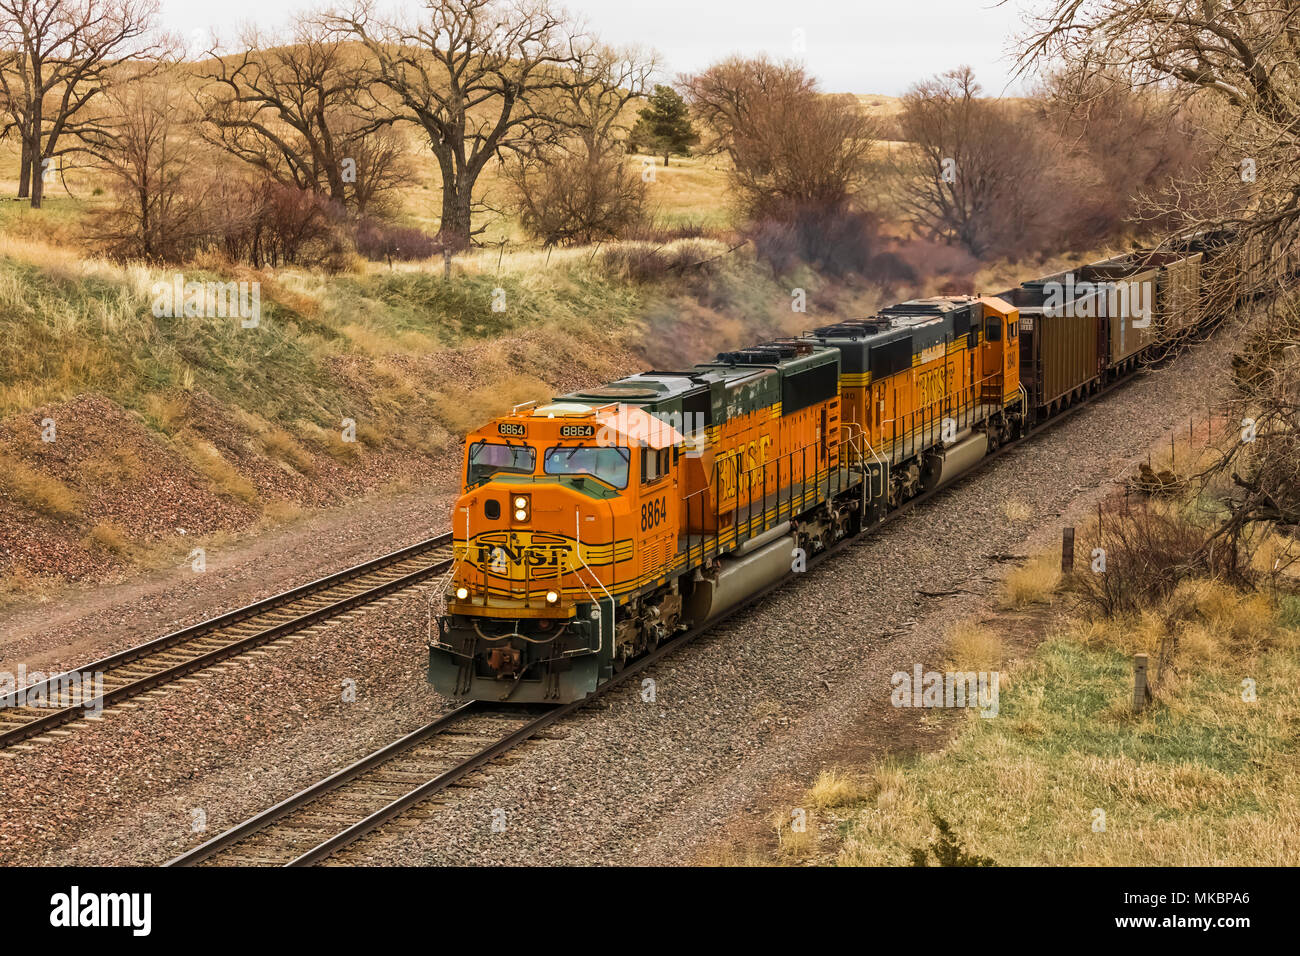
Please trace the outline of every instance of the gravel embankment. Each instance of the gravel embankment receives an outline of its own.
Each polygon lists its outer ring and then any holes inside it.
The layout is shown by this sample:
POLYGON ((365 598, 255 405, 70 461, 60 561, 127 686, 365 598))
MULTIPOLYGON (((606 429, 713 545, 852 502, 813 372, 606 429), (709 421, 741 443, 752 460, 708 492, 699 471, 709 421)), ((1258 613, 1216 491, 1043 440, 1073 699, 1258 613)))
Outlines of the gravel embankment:
MULTIPOLYGON (((619 689, 556 728, 555 739, 533 742, 448 795, 447 805, 380 832, 347 855, 355 863, 672 863, 690 859, 727 823, 762 802, 781 779, 807 775, 850 745, 872 755, 916 743, 915 713, 888 707, 889 674, 917 663, 939 664, 944 627, 978 607, 1007 566, 985 556, 1053 545, 1065 513, 1083 513, 1158 437, 1204 410, 1233 338, 1229 332, 1165 369, 1142 378, 1018 450, 715 630, 653 670, 657 699, 644 703, 638 684, 619 689), (507 811, 506 832, 491 833, 492 809, 507 811), (974 592, 943 598, 920 597, 917 590, 974 592)), ((208 836, 429 719, 445 705, 423 684, 424 602, 410 595, 226 666, 220 672, 0 764, 0 863, 153 863, 200 841, 190 830, 195 808, 206 811, 208 836), (339 699, 344 680, 357 680, 360 700, 348 705, 339 699)), ((365 536, 369 554, 382 533, 396 547, 393 511, 321 533, 337 543, 323 550, 336 556, 365 536)), ((441 525, 445 497, 411 502, 407 514, 441 525)), ((152 600, 181 599, 164 588, 152 600)))

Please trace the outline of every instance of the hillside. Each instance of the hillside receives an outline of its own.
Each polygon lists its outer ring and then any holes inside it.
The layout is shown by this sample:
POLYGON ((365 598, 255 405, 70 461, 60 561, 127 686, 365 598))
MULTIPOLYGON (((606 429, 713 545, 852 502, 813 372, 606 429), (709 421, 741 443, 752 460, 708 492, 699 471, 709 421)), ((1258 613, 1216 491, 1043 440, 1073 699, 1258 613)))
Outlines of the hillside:
MULTIPOLYGON (((0 202, 0 601, 44 594, 66 581, 93 581, 183 559, 202 541, 240 534, 369 494, 452 480, 464 431, 514 403, 602 381, 646 367, 689 364, 746 341, 787 333, 919 294, 997 289, 1044 271, 1046 261, 979 263, 955 249, 882 237, 878 251, 891 251, 916 281, 833 279, 802 266, 780 276, 737 233, 723 159, 676 156, 666 168, 658 160, 647 192, 656 241, 546 251, 527 241, 509 210, 500 176, 489 170, 480 182, 487 202, 505 213, 491 219, 480 248, 453 259, 446 279, 442 259, 388 266, 354 257, 340 276, 304 268, 254 269, 213 255, 179 268, 101 259, 88 235, 88 221, 108 200, 102 175, 86 167, 65 169, 38 211, 19 201, 0 202), (260 289, 260 327, 245 330, 236 319, 156 315, 154 298, 180 274, 185 282, 245 282, 260 289), (807 290, 808 313, 790 311, 793 288, 807 290)), ((397 222, 435 232, 440 200, 436 166, 409 129, 414 183, 398 192, 397 222)), ((17 174, 16 147, 0 145, 0 173, 17 174)), ((896 98, 868 97, 867 107, 887 115, 899 107, 896 98)), ((16 178, 6 178, 0 190, 16 192, 16 178)), ((638 170, 646 156, 627 159, 638 170)))

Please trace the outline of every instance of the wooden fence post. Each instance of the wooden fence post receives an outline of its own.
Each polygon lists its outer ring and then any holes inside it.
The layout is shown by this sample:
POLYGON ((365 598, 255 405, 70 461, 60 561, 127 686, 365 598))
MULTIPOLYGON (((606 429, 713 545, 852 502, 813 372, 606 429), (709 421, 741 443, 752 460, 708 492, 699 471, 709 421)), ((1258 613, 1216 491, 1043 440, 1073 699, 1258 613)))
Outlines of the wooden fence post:
POLYGON ((1072 575, 1074 568, 1075 527, 1067 527, 1063 529, 1062 542, 1061 573, 1067 579, 1072 575))
POLYGON ((1151 700, 1151 695, 1148 680, 1148 668, 1149 658, 1147 654, 1135 654, 1134 659, 1134 679, 1133 708, 1135 712, 1142 712, 1151 700))

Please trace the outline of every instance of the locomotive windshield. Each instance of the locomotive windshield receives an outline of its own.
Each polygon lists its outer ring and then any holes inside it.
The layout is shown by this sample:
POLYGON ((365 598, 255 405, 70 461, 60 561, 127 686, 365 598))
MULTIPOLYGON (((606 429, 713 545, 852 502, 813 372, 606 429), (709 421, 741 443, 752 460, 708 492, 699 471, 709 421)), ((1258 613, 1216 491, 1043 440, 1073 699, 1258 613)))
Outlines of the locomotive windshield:
POLYGON ((620 489, 626 487, 629 473, 630 453, 627 448, 582 446, 556 446, 547 450, 544 460, 544 472, 550 475, 589 475, 620 489))
POLYGON ((521 474, 533 474, 536 463, 536 452, 534 448, 523 444, 512 445, 479 441, 470 446, 467 484, 473 485, 501 472, 521 474))

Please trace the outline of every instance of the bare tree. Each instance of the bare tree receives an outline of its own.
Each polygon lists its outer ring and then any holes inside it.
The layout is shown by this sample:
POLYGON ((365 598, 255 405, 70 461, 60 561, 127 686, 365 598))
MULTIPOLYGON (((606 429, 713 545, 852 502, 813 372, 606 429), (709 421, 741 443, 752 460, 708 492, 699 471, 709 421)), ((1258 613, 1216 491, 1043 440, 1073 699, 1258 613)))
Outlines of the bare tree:
POLYGON ((30 195, 31 207, 40 207, 47 173, 59 157, 92 149, 103 142, 103 124, 87 109, 128 62, 147 62, 162 51, 148 38, 158 7, 157 0, 0 0, 0 89, 0 105, 6 116, 2 134, 16 134, 21 144, 20 197, 30 195))
POLYGON ((312 16, 299 16, 282 44, 248 28, 240 38, 241 53, 224 56, 211 51, 196 95, 205 123, 206 136, 213 142, 281 184, 318 191, 341 205, 347 204, 362 212, 380 195, 406 181, 401 138, 391 133, 392 116, 379 109, 362 82, 362 68, 355 49, 350 49, 345 37, 312 16))
POLYGON ((1064 59, 1097 73, 1122 74, 1135 85, 1158 85, 1187 101, 1214 100, 1222 121, 1216 124, 1220 162, 1203 182, 1191 184, 1200 197, 1199 208, 1185 208, 1176 230, 1234 228, 1242 257, 1250 246, 1259 245, 1274 259, 1300 236, 1300 6, 1267 0, 1046 0, 1023 44, 1023 68, 1064 59))
POLYGON ((1010 106, 983 98, 970 67, 962 67, 912 87, 904 96, 899 122, 907 146, 896 152, 891 165, 898 178, 900 203, 905 214, 925 236, 962 244, 977 258, 994 249, 1004 253, 1025 236, 1031 211, 1041 217, 1042 181, 1046 164, 1035 137, 1023 129, 1023 118, 1016 115, 1010 106))
POLYGON ((1295 531, 1300 515, 1300 323, 1294 296, 1294 250, 1300 230, 1300 5, 1262 0, 1046 0, 1024 44, 1023 67, 1064 59, 1096 71, 1127 76, 1135 85, 1156 84, 1188 103, 1212 103, 1218 160, 1199 181, 1183 184, 1182 215, 1170 226, 1171 242, 1181 233, 1196 230, 1228 243, 1216 249, 1215 278, 1208 310, 1230 312, 1241 293, 1283 292, 1266 306, 1265 320, 1235 361, 1241 393, 1226 415, 1232 429, 1242 420, 1241 440, 1231 442, 1212 471, 1230 479, 1235 492, 1220 499, 1229 512, 1186 562, 1235 549, 1249 525, 1272 522, 1295 531))
POLYGON ((579 53, 570 81, 558 96, 572 134, 540 150, 517 154, 506 169, 523 227, 547 245, 572 242, 590 243, 598 239, 617 238, 644 219, 645 185, 637 171, 630 168, 620 140, 627 132, 626 108, 642 94, 655 67, 654 56, 632 49, 618 50, 594 43, 579 53))
POLYGON ((476 182, 489 161, 506 153, 529 152, 555 140, 567 126, 561 116, 559 96, 572 83, 571 71, 579 65, 578 30, 542 0, 429 0, 416 20, 385 22, 376 17, 373 3, 364 2, 349 13, 329 18, 336 29, 359 40, 368 51, 373 81, 387 88, 397 99, 391 115, 417 124, 425 132, 442 177, 442 216, 439 236, 446 248, 463 248, 479 230, 472 228, 476 182))
POLYGON ((117 255, 154 259, 183 257, 206 233, 206 217, 201 214, 203 198, 194 180, 196 164, 183 103, 174 85, 154 77, 113 87, 104 93, 103 148, 96 148, 94 166, 107 178, 113 201, 96 216, 90 233, 117 255))
POLYGON ((732 186, 748 213, 754 216, 788 215, 801 208, 817 208, 829 213, 843 208, 868 179, 869 162, 878 130, 853 97, 821 94, 814 79, 798 63, 755 59, 730 58, 682 81, 686 97, 709 133, 703 151, 726 154, 730 158, 732 186))

